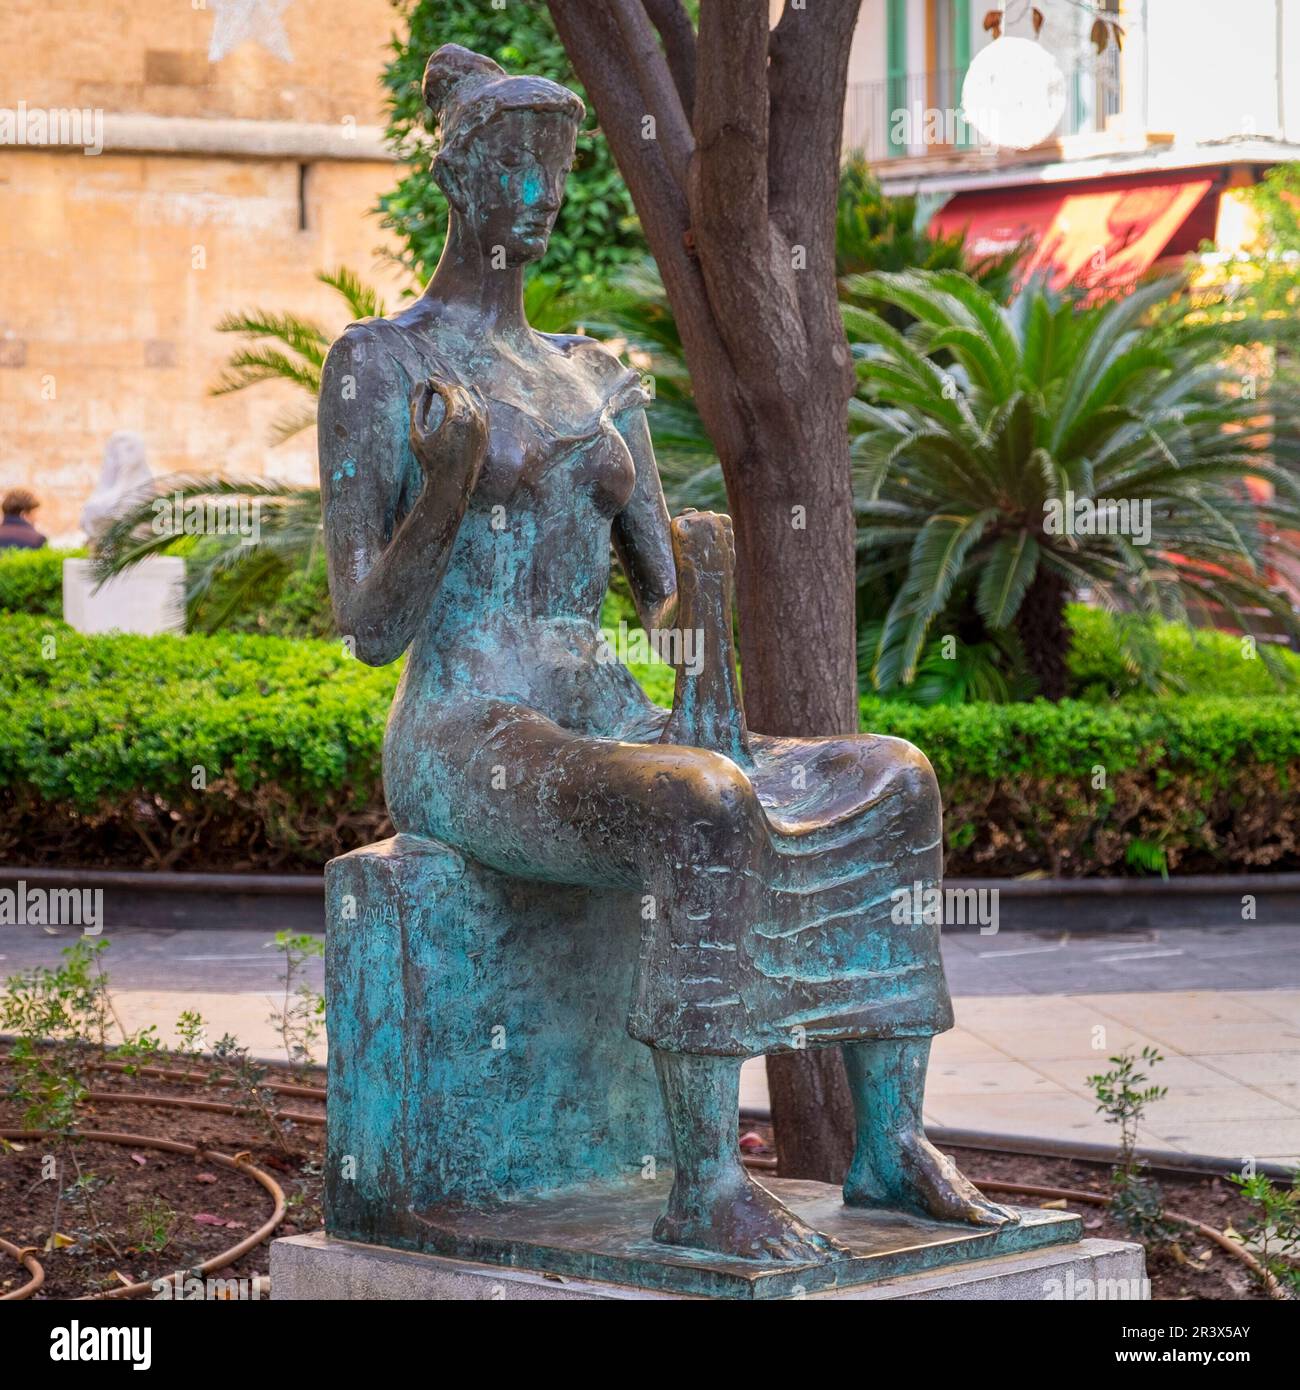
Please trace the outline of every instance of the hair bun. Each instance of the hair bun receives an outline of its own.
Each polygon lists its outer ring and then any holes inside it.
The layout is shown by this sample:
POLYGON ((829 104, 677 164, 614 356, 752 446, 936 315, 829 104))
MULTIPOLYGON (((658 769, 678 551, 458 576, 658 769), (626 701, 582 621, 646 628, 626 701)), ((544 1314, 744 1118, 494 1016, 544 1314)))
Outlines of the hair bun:
POLYGON ((492 59, 454 43, 443 44, 430 56, 424 74, 422 85, 423 98, 430 110, 441 117, 454 97, 466 86, 505 76, 504 70, 492 59))

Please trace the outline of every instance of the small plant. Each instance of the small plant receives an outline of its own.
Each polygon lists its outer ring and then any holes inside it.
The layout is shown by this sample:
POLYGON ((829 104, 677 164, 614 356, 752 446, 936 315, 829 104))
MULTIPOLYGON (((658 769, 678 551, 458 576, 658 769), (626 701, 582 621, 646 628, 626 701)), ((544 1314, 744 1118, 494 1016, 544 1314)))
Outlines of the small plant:
POLYGON ((284 971, 284 994, 282 1006, 268 1017, 280 1034, 288 1063, 292 1068, 301 1068, 313 1061, 312 1047, 324 1037, 324 1021, 325 1003, 323 995, 313 990, 300 976, 307 962, 324 956, 324 939, 314 935, 278 932, 272 944, 282 952, 284 971))
MULTIPOLYGON (((53 1228, 45 1249, 66 1248, 69 1254, 88 1253, 101 1246, 107 1247, 115 1257, 120 1258, 120 1252, 112 1238, 107 1223, 100 1218, 96 1205, 97 1195, 113 1181, 89 1171, 83 1172, 77 1159, 75 1145, 68 1144, 66 1149, 76 1171, 76 1178, 59 1196, 59 1202, 78 1216, 78 1224, 72 1239, 53 1228)), ((56 1202, 56 1224, 59 1204, 56 1202)))
POLYGON ((16 1036, 7 1056, 17 1078, 12 1095, 22 1107, 22 1126, 66 1134, 74 1124, 77 1107, 88 1089, 85 1081, 86 1043, 105 1048, 112 1014, 105 976, 98 961, 107 941, 90 942, 83 938, 61 951, 62 963, 54 967, 36 967, 8 978, 0 998, 0 1027, 16 1036))
POLYGON ((79 1106, 89 1090, 89 1072, 109 1055, 126 1059, 130 1064, 159 1050, 154 1026, 130 1034, 115 1012, 102 957, 110 942, 103 939, 89 941, 83 937, 61 951, 60 965, 36 967, 9 978, 0 994, 0 1028, 16 1035, 5 1059, 16 1077, 9 1094, 20 1104, 23 1128, 43 1131, 54 1139, 58 1173, 70 1164, 77 1176, 65 1190, 57 1186, 46 1250, 66 1249, 73 1255, 102 1245, 119 1254, 107 1229, 96 1213, 95 1196, 107 1181, 80 1169, 76 1131, 79 1106), (60 1211, 66 1208, 81 1214, 81 1224, 73 1238, 60 1233, 60 1211), (121 1041, 110 1048, 109 1038, 114 1029, 121 1041))
POLYGON ((1254 1236, 1260 1263, 1293 1298, 1300 1297, 1300 1169, 1297 1170, 1289 1186, 1276 1184, 1268 1177, 1260 1173, 1230 1175, 1228 1179, 1254 1210, 1245 1235, 1254 1236))
POLYGON ((302 1163, 297 1174, 293 1179, 293 1190, 287 1190, 286 1207, 290 1219, 300 1228, 312 1229, 321 1226, 324 1220, 324 1215, 317 1196, 313 1195, 313 1185, 318 1194, 323 1182, 323 1164, 313 1160, 307 1160, 302 1163))
POLYGON ((1146 1164, 1136 1156, 1137 1131, 1148 1105, 1165 1097, 1167 1087, 1146 1084, 1149 1078, 1139 1065, 1154 1066, 1165 1059, 1154 1047, 1146 1046, 1136 1057, 1129 1049, 1109 1058, 1112 1070, 1088 1077, 1088 1084, 1096 1095, 1098 1112, 1105 1114, 1108 1122, 1120 1126, 1119 1157, 1111 1172, 1112 1201, 1110 1211, 1132 1235, 1150 1245, 1165 1245, 1174 1230, 1165 1217, 1161 1187, 1146 1173, 1146 1164))
MULTIPOLYGON (((211 1047, 210 1061, 214 1064, 206 1079, 209 1085, 222 1087, 229 1095, 238 1113, 252 1116, 262 1127, 275 1145, 286 1155, 296 1152, 288 1134, 293 1125, 278 1116, 276 1094, 266 1083, 269 1069, 250 1055, 249 1049, 230 1034, 225 1034, 211 1047)), ((201 1057, 208 1047, 205 1021, 198 1012, 187 1010, 178 1015, 175 1030, 181 1041, 179 1051, 188 1056, 201 1057)))
POLYGON ((131 1204, 128 1208, 128 1231, 135 1250, 141 1253, 154 1254, 163 1251, 169 1243, 179 1218, 178 1212, 160 1196, 155 1195, 131 1204))
POLYGON ((1125 853, 1125 862, 1128 866, 1149 873, 1158 873, 1165 879, 1169 879, 1167 856, 1164 847, 1158 843, 1140 838, 1133 838, 1127 846, 1125 853))

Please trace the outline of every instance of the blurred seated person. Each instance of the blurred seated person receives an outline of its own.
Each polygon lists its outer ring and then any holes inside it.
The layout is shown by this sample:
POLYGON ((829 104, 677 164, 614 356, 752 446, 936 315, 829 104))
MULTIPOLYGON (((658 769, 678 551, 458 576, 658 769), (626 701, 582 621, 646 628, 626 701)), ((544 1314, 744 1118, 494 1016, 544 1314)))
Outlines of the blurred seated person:
POLYGON ((23 488, 14 488, 5 494, 2 501, 3 518, 0 522, 0 548, 16 548, 37 549, 46 546, 46 537, 33 526, 30 519, 38 508, 39 502, 33 493, 23 488))

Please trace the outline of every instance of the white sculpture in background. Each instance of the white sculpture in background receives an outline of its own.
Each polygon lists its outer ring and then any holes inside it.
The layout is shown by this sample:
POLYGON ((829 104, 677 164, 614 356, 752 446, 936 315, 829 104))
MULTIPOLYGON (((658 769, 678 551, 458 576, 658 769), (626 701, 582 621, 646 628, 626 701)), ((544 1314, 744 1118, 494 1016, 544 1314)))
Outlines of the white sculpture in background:
MULTIPOLYGON (((69 558, 63 562, 63 613, 66 623, 82 633, 127 632, 147 635, 184 631, 185 565, 180 556, 156 555, 144 558, 101 584, 96 581, 90 559, 69 558)), ((149 496, 154 480, 147 461, 144 440, 138 433, 123 430, 114 433, 106 444, 99 482, 82 511, 80 522, 93 549, 112 525, 128 508, 149 496)))
POLYGON ((122 430, 111 435, 105 448, 99 481, 82 511, 80 523, 92 544, 100 540, 112 524, 137 498, 133 495, 148 487, 153 482, 153 475, 147 461, 145 444, 142 437, 134 431, 122 430))

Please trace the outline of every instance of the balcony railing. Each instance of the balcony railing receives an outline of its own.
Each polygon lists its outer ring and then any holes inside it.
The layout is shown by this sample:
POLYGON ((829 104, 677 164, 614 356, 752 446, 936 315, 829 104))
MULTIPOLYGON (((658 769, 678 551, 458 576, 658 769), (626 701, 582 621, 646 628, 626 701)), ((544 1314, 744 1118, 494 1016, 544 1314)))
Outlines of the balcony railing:
MULTIPOLYGON (((961 90, 965 72, 948 70, 912 73, 880 82, 849 85, 846 98, 844 150, 861 151, 872 163, 900 156, 982 148, 981 138, 961 112, 961 90)), ((1112 46, 1100 58, 1064 68, 1066 95, 1065 112, 1052 138, 1104 132, 1110 121, 1122 112, 1123 89, 1119 54, 1112 46)))

